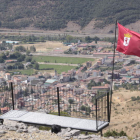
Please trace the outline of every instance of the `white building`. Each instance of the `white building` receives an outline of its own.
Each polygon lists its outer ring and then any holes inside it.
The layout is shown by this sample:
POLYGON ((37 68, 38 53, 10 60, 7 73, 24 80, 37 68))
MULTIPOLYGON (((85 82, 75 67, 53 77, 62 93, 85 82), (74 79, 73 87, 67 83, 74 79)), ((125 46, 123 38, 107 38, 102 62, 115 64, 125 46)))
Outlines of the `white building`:
POLYGON ((11 77, 10 73, 6 73, 5 75, 5 79, 8 80, 12 79, 11 78, 11 77))
POLYGON ((94 70, 93 71, 93 77, 101 76, 101 71, 99 70, 100 71, 94 70))

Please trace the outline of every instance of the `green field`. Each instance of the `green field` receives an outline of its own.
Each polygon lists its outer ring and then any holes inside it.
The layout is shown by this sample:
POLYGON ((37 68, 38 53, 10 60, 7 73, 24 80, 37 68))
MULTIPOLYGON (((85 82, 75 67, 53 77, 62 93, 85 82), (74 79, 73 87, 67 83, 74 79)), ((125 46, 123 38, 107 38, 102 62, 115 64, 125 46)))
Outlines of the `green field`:
POLYGON ((61 66, 57 65, 52 65, 40 64, 39 66, 39 70, 30 69, 26 69, 22 70, 24 69, 20 70, 21 69, 14 70, 16 69, 7 71, 10 73, 18 72, 20 73, 14 73, 18 75, 21 74, 26 75, 30 75, 35 74, 35 71, 39 71, 42 72, 40 71, 44 72, 45 71, 49 73, 52 72, 54 72, 55 69, 59 75, 61 72, 67 72, 69 70, 74 69, 77 67, 75 66, 63 66, 59 65, 61 66), (53 68, 53 70, 44 70, 48 68, 53 68))
MULTIPOLYGON (((21 69, 23 70, 18 69, 16 70, 10 70, 7 72, 11 73, 18 72, 20 73, 18 74, 29 75, 35 74, 35 70, 33 69, 29 69, 25 70, 21 69)), ((17 74, 19 73, 14 73, 17 74)))
POLYGON ((54 70, 58 71, 56 72, 60 74, 62 72, 67 72, 69 70, 74 69, 77 67, 75 66, 66 66, 56 65, 52 65, 40 64, 39 67, 39 69, 45 69, 50 68, 54 68, 54 70))
POLYGON ((66 57, 61 57, 47 56, 33 56, 33 59, 37 61, 38 62, 43 62, 47 61, 45 62, 56 63, 60 63, 75 64, 80 64, 84 63, 88 61, 95 61, 95 59, 91 58, 80 58, 66 57))

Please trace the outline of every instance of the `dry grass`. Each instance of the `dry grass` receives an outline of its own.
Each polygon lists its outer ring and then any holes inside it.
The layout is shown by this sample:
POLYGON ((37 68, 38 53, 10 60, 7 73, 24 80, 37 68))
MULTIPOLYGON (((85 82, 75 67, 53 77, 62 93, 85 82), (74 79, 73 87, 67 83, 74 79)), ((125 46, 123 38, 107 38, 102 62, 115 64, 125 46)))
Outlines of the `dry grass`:
POLYGON ((132 137, 136 137, 136 136, 140 137, 140 103, 137 101, 131 101, 131 97, 133 96, 138 97, 136 96, 140 96, 140 92, 138 91, 132 91, 121 89, 122 90, 114 91, 114 92, 112 100, 113 101, 112 105, 111 122, 109 127, 104 130, 104 132, 109 129, 117 130, 115 131, 120 131, 122 130, 126 132, 128 136, 132 137))
MULTIPOLYGON (((63 43, 56 41, 47 41, 47 42, 31 44, 20 44, 26 48, 28 48, 28 49, 32 46, 34 46, 36 48, 36 52, 53 52, 53 50, 57 50, 56 49, 65 51, 66 50, 70 47, 63 45, 63 43)), ((21 46, 19 45, 14 45, 14 47, 21 46)))

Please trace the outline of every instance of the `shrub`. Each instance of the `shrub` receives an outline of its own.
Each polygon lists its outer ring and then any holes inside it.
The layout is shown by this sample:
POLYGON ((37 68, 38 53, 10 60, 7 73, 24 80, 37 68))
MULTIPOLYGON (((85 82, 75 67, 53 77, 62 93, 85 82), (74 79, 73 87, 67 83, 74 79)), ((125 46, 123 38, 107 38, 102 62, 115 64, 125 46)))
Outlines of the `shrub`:
POLYGON ((104 137, 108 137, 113 136, 113 137, 118 136, 127 136, 127 134, 123 131, 118 132, 114 130, 110 131, 109 129, 105 134, 104 132, 104 137))
POLYGON ((39 130, 44 130, 48 131, 51 130, 51 127, 47 126, 39 126, 39 130))

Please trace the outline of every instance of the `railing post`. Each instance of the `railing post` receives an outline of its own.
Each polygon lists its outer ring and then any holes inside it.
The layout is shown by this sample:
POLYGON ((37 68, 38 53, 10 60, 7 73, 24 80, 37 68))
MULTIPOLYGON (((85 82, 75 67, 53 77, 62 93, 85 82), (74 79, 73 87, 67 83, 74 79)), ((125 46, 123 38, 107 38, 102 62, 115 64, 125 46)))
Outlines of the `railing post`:
POLYGON ((110 122, 110 112, 109 109, 110 111, 109 106, 110 108, 109 103, 109 92, 107 92, 107 110, 108 118, 108 122, 110 122))
POLYGON ((13 83, 11 81, 11 89, 12 101, 13 111, 14 109, 14 101, 13 88, 13 83))
POLYGON ((60 117, 60 107, 59 94, 59 87, 57 87, 57 93, 58 105, 58 114, 60 117))
POLYGON ((96 99, 96 130, 98 130, 98 124, 97 111, 97 97, 96 99))

